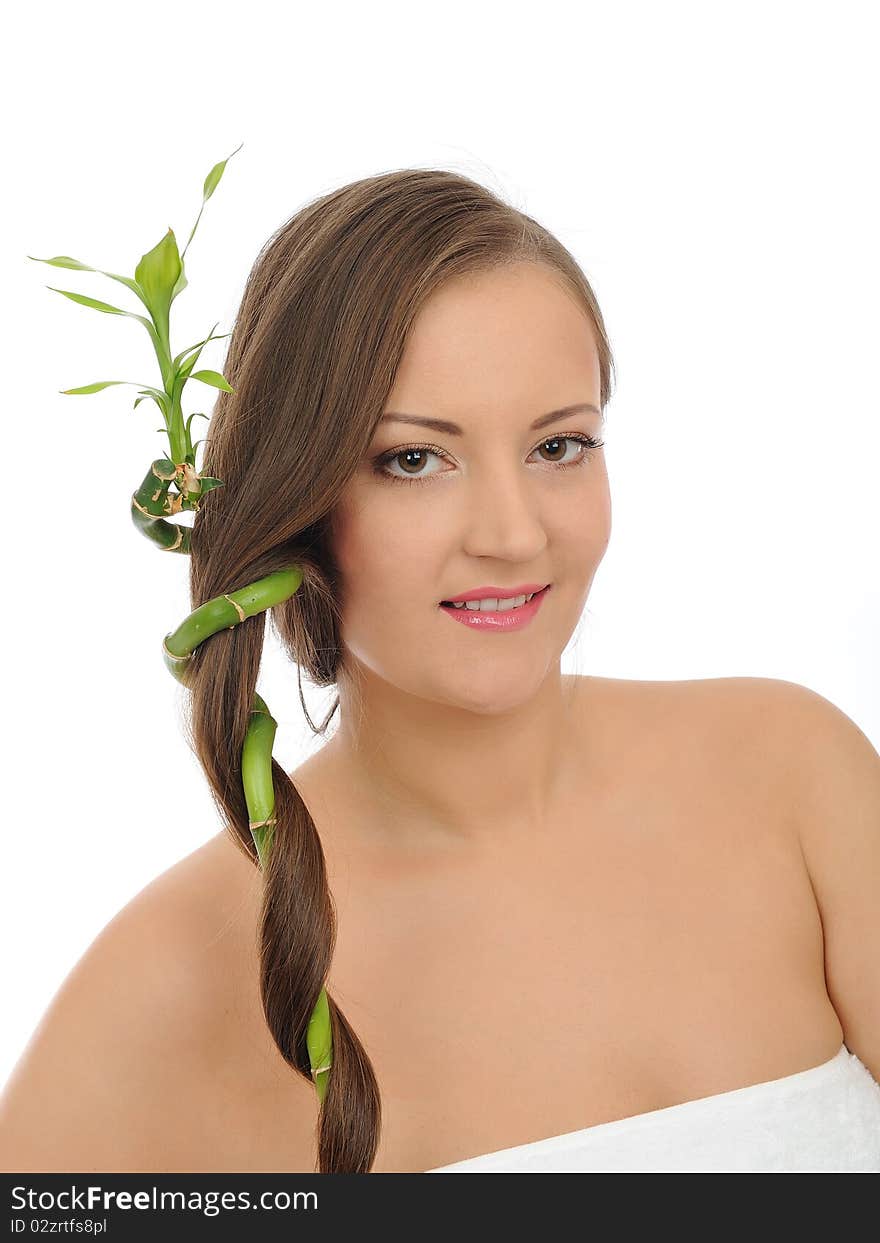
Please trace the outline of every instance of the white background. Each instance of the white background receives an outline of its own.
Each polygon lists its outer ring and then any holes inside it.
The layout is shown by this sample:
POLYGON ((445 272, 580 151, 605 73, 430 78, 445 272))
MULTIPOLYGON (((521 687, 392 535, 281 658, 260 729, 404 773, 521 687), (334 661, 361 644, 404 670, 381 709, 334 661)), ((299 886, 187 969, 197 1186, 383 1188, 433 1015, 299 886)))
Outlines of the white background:
MULTIPOLYGON (((172 308, 173 351, 231 327, 246 276, 264 240, 306 201, 354 178, 409 165, 450 168, 480 180, 553 230, 586 269, 604 313, 619 371, 605 436, 613 506, 612 540, 564 668, 626 678, 774 677, 803 683, 831 699, 880 745, 878 312, 877 51, 871 3, 590 3, 295 6, 249 0, 249 4, 26 5, 4 70, 3 290, 6 728, 0 943, 3 947, 0 1079, 8 1073, 63 978, 107 921, 143 886, 221 828, 203 773, 180 732, 180 689, 161 662, 161 638, 189 612, 186 559, 161 555, 130 524, 129 498, 166 443, 155 407, 124 386, 77 398, 58 391, 106 378, 158 383, 158 370, 146 332, 136 321, 88 310, 45 288, 52 285, 143 311, 116 281, 27 261, 62 254, 127 275, 171 224, 182 248, 197 217, 205 174, 240 144, 185 256, 190 285, 172 308)), ((274 755, 289 770, 315 746, 302 718, 295 678, 270 640, 259 687, 278 722, 274 755)), ((212 409, 214 391, 193 382, 184 393, 185 412, 212 409)), ((223 370, 225 340, 205 347, 199 365, 223 370)))

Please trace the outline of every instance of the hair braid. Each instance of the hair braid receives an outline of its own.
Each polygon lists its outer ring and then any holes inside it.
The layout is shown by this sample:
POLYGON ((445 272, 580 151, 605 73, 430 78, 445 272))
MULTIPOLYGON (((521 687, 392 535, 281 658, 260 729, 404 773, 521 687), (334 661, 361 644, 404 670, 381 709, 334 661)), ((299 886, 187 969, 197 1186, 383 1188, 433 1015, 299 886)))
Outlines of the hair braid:
POLYGON ((311 815, 294 782, 271 755, 276 726, 265 702, 255 691, 264 627, 264 610, 292 595, 303 581, 303 568, 296 566, 268 574, 244 588, 215 596, 194 610, 164 641, 166 666, 192 691, 190 733, 218 805, 234 832, 236 842, 264 872, 259 941, 261 998, 266 1022, 282 1057, 299 1073, 314 1080, 320 1105, 317 1172, 364 1173, 371 1168, 379 1138, 381 1110, 378 1085, 367 1054, 339 1007, 324 989, 336 941, 336 924, 322 844, 311 815))

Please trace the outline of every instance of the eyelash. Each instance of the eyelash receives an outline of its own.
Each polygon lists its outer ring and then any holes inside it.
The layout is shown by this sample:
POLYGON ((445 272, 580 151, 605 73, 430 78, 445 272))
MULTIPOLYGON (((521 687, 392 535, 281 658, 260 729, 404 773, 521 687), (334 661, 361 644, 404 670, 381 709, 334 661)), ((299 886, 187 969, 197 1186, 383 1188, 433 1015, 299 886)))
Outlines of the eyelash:
MULTIPOLYGON (((448 460, 447 454, 437 446, 419 443, 398 447, 381 454, 374 459, 374 469, 376 474, 383 479, 406 485, 422 483, 435 476, 423 475, 402 476, 392 474, 385 469, 385 465, 405 453, 411 451, 427 451, 448 460)), ((585 452, 574 461, 558 463, 547 463, 551 467, 562 470, 582 465, 591 460, 595 451, 604 446, 604 440, 585 434, 573 433, 544 438, 535 448, 536 449, 547 443, 566 440, 580 442, 585 446, 585 452)))

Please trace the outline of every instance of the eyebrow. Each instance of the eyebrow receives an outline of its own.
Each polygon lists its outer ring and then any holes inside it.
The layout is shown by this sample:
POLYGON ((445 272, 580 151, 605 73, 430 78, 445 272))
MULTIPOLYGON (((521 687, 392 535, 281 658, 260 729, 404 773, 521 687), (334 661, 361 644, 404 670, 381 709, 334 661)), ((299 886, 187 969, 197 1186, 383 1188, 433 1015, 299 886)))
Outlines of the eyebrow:
MULTIPOLYGON (((447 420, 397 412, 388 412, 381 417, 380 423, 395 421, 421 425, 449 435, 464 435, 462 426, 447 420)), ((601 412, 598 407, 591 403, 575 403, 547 413, 534 420, 530 425, 531 429, 537 429, 565 417, 582 412, 592 412, 601 416, 601 412)))

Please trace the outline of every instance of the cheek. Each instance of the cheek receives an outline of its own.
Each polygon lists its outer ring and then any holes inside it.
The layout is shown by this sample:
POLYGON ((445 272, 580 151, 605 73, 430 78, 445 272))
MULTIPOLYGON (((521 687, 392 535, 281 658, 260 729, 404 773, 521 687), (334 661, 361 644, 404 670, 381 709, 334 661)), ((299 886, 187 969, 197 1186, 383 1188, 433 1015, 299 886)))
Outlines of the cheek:
POLYGON ((560 506, 554 515, 552 529, 548 531, 549 537, 561 556, 571 565, 584 567, 597 564, 602 558, 609 542, 611 529, 611 501, 606 477, 597 481, 578 498, 575 504, 570 502, 560 506))
POLYGON ((404 520, 399 506, 373 489, 368 501, 356 493, 338 506, 332 524, 334 552, 347 599, 374 599, 379 602, 405 597, 409 591, 425 594, 430 556, 430 532, 428 524, 404 520))

